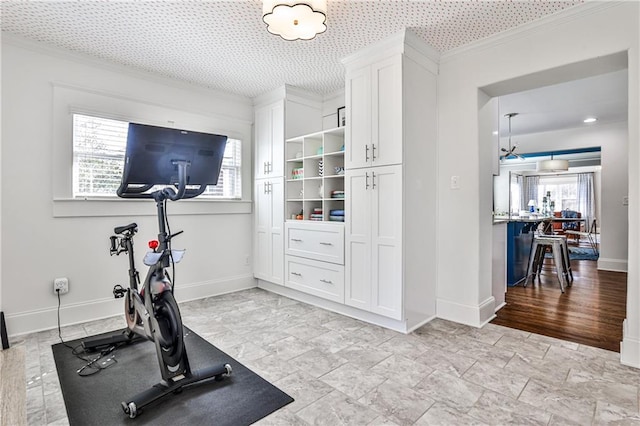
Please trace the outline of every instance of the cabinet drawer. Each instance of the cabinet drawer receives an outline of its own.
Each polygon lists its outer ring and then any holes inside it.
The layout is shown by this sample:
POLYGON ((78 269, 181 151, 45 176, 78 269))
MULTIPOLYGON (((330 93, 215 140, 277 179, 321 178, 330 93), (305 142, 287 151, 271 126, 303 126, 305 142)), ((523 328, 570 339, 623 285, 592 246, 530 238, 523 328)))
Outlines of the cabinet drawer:
POLYGON ((286 271, 287 277, 285 286, 310 294, 340 303, 344 303, 344 266, 292 256, 286 256, 286 271))
POLYGON ((285 250, 286 254, 343 265, 344 263, 344 227, 341 225, 328 225, 314 224, 306 225, 287 222, 286 227, 286 245, 285 250))

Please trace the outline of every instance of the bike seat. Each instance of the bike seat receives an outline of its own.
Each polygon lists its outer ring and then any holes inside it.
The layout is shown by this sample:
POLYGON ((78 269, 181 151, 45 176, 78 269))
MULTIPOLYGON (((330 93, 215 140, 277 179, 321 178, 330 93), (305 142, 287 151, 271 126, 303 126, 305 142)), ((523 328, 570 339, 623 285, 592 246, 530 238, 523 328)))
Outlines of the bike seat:
POLYGON ((127 231, 133 230, 135 233, 137 230, 137 225, 136 223, 132 223, 127 225, 121 226, 114 228, 114 233, 119 234, 121 234, 127 231))

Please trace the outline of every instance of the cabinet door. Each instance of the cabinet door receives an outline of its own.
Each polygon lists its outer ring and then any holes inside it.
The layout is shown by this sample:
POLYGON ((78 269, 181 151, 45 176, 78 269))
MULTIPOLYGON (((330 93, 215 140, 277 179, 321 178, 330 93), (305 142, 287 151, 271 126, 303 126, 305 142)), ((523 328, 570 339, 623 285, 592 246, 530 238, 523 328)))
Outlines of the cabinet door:
POLYGON ((371 221, 371 172, 367 169, 347 170, 345 177, 345 201, 346 205, 345 218, 345 304, 366 310, 370 310, 371 304, 371 221))
POLYGON ((371 124, 371 145, 370 149, 371 165, 376 166, 401 164, 403 155, 402 148, 402 131, 403 127, 402 114, 402 57, 398 55, 371 65, 371 80, 372 85, 371 92, 372 115, 371 124))
POLYGON ((345 86, 346 109, 345 161, 345 166, 347 169, 364 167, 369 165, 371 157, 371 116, 372 112, 371 103, 371 67, 365 67, 352 71, 347 74, 345 86))
POLYGON ((283 284, 284 259, 283 228, 284 221, 283 214, 283 178, 275 179, 260 179, 256 181, 255 190, 255 232, 254 255, 254 277, 278 284, 283 284))
POLYGON ((283 178, 270 179, 269 193, 271 200, 270 246, 270 254, 271 260, 269 281, 278 284, 284 285, 284 191, 284 185, 283 178))
POLYGON ((283 176, 284 152, 284 111, 283 102, 280 101, 273 104, 267 105, 256 109, 255 116, 255 138, 256 142, 255 153, 255 178, 259 178, 283 176))
POLYGON ((403 282, 402 267, 402 229, 403 225, 402 166, 387 166, 370 168, 371 200, 371 263, 372 267, 371 278, 372 294, 371 311, 398 320, 402 319, 403 282))
POLYGON ((256 180, 254 200, 255 200, 255 211, 254 222, 255 220, 254 237, 254 277, 262 279, 269 279, 270 275, 270 265, 271 261, 269 255, 270 251, 271 227, 271 197, 268 191, 269 183, 268 179, 256 180))
POLYGON ((284 130, 285 126, 284 119, 284 104, 282 100, 271 107, 271 120, 272 124, 271 129, 271 157, 269 167, 269 177, 277 177, 284 176, 284 142, 285 134, 284 130))

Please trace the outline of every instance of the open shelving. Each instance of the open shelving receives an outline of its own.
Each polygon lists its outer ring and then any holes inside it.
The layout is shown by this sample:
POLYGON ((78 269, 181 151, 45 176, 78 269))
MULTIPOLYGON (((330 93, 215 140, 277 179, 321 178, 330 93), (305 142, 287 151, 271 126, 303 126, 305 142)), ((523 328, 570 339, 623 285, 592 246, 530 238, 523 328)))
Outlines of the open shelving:
POLYGON ((344 212, 344 127, 340 127, 286 140, 286 205, 285 212, 287 220, 297 220, 298 215, 302 212, 302 220, 328 221, 341 223, 329 214, 336 210, 344 212))

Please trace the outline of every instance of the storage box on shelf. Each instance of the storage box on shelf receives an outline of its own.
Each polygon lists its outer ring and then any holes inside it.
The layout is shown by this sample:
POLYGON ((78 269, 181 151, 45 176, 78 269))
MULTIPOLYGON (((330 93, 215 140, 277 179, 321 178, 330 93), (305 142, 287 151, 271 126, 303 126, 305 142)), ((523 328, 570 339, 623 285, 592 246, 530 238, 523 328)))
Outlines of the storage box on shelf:
POLYGON ((344 222, 344 128, 341 127, 286 140, 286 215, 287 219, 301 220, 344 222))

